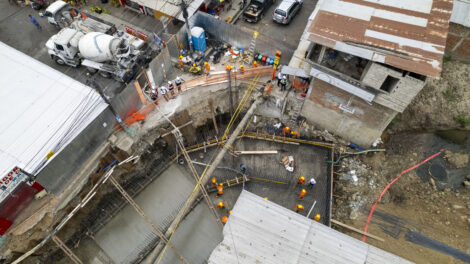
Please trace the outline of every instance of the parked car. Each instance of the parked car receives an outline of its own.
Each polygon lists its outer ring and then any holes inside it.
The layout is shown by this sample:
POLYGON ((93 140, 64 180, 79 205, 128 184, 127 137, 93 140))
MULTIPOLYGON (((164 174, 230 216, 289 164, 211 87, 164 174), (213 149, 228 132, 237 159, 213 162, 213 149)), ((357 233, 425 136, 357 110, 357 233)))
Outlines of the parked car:
POLYGON ((303 2, 302 0, 283 0, 275 10, 274 9, 273 16, 273 21, 282 24, 289 24, 297 13, 298 13, 302 6, 303 2))
POLYGON ((244 10, 243 17, 245 21, 253 23, 258 22, 273 3, 273 0, 251 0, 251 1, 247 8, 244 10))

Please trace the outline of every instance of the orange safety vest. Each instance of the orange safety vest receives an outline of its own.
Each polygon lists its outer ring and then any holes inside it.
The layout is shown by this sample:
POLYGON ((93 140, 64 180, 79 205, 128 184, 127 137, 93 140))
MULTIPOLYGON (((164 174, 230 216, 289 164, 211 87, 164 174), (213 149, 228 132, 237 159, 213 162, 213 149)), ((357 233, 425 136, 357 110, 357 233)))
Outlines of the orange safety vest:
POLYGON ((288 135, 290 132, 290 128, 286 127, 285 127, 283 131, 284 135, 288 135))
POLYGON ((218 195, 222 195, 223 193, 223 186, 219 186, 221 185, 217 186, 217 191, 218 195))
POLYGON ((205 64, 206 73, 207 72, 211 71, 210 70, 210 65, 209 64, 205 64))
POLYGON ((223 216, 221 220, 223 224, 224 222, 224 224, 227 223, 228 219, 228 217, 227 216, 223 216))

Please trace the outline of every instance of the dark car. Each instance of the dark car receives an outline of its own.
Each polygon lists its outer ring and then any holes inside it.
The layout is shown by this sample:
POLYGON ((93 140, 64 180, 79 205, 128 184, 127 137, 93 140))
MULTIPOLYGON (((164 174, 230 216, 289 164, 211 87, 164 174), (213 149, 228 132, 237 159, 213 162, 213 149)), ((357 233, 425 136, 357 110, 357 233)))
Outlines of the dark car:
POLYGON ((269 7, 273 4, 273 0, 252 0, 248 6, 245 10, 243 14, 243 17, 245 21, 253 23, 258 22, 262 18, 269 7))

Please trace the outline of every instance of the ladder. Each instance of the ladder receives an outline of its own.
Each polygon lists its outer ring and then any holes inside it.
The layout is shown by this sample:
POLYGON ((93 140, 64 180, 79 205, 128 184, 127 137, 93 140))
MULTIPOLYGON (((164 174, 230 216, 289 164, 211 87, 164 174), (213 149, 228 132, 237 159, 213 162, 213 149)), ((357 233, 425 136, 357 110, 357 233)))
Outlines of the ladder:
POLYGON ((252 40, 251 41, 248 51, 247 55, 250 57, 250 65, 253 62, 255 54, 256 40, 258 36, 258 32, 256 31, 254 31, 252 40))

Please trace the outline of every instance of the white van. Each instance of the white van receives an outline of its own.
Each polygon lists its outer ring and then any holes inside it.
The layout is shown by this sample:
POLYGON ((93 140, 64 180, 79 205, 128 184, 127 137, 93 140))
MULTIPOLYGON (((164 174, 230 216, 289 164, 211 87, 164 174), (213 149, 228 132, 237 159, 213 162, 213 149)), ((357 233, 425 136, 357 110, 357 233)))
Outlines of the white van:
POLYGON ((274 9, 273 16, 273 21, 282 24, 289 24, 295 15, 298 13, 302 6, 303 2, 302 0, 283 0, 275 10, 274 9))

